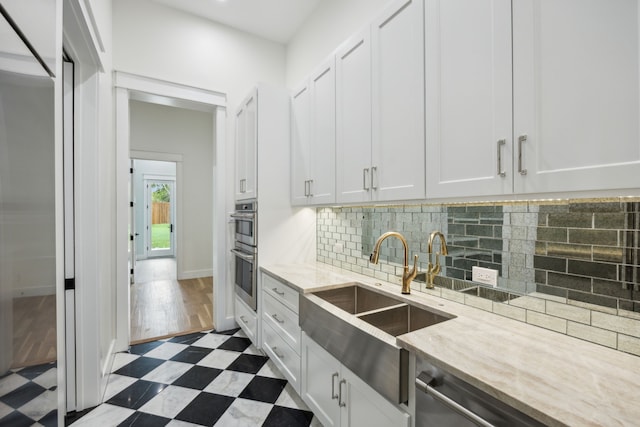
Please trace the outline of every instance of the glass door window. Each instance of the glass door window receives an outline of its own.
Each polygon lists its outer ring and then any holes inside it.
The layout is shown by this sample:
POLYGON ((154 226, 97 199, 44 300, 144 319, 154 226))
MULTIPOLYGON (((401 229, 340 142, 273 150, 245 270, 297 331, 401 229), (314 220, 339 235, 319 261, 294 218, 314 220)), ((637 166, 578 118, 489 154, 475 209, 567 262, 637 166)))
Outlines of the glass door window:
POLYGON ((174 191, 175 187, 173 181, 153 180, 147 181, 147 221, 148 241, 147 249, 149 257, 166 256, 174 256, 174 248, 175 244, 174 233, 175 200, 174 191))

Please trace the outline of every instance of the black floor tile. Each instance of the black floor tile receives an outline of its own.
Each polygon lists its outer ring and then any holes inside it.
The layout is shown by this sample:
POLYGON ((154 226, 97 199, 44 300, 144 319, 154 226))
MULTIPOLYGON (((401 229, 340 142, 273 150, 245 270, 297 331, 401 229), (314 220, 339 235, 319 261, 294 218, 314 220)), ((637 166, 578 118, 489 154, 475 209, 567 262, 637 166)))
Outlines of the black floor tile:
POLYGON ((209 426, 213 426, 229 407, 235 399, 231 397, 202 392, 195 399, 176 416, 175 419, 182 421, 209 426))
POLYGON ((242 392, 239 396, 241 398, 250 399, 272 404, 276 402, 282 391, 285 387, 288 381, 281 379, 257 376, 255 376, 242 392))
POLYGON ((0 401, 13 408, 18 408, 37 397, 41 394, 47 390, 43 387, 33 382, 29 382, 25 384, 1 397, 0 396, 0 401))
POLYGON ((142 356, 128 364, 115 371, 116 374, 128 376, 137 378, 141 378, 165 362, 164 360, 153 358, 146 357, 142 356))
POLYGON ((233 335, 239 331, 240 329, 241 328, 237 328, 233 329, 224 331, 211 331, 211 333, 213 333, 223 335, 229 335, 229 336, 233 335))
POLYGON ((40 424, 46 427, 57 427, 58 425, 58 421, 57 419, 58 415, 57 410, 53 410, 38 421, 39 423, 40 424))
POLYGON ((34 425, 34 420, 17 411, 13 411, 8 415, 1 419, 0 420, 0 427, 26 427, 34 425))
POLYGON ((202 390, 210 384, 223 370, 219 369, 211 368, 200 366, 194 366, 174 382, 172 385, 195 389, 202 390))
POLYGON ((193 364, 195 364, 214 350, 210 348, 199 347, 193 346, 189 346, 174 356, 169 360, 175 361, 193 364))
POLYGON ((18 374, 30 380, 32 380, 37 377, 41 375, 47 371, 51 369, 56 368, 56 363, 49 363, 27 367, 17 371, 18 374))
POLYGON ((161 427, 167 425, 172 419, 161 417, 156 415, 140 412, 135 412, 123 422, 119 424, 119 427, 161 427))
POLYGON ((237 371, 246 373, 255 374, 258 372, 267 361, 269 357, 263 356, 246 354, 242 354, 232 362, 227 368, 229 370, 237 371))
POLYGON ((251 340, 247 338, 237 337, 231 337, 221 345, 217 348, 220 349, 234 351, 241 352, 245 351, 251 344, 251 340))
POLYGON ((106 402, 115 405, 132 409, 138 409, 162 391, 168 385, 142 380, 137 381, 114 396, 106 402))
POLYGON ((278 406, 274 406, 262 425, 262 427, 308 427, 313 419, 313 412, 278 406))
POLYGON ((143 343, 131 346, 129 351, 131 354, 142 355, 146 353, 163 344, 165 342, 161 341, 153 341, 151 342, 143 343))
POLYGON ((206 334, 199 332, 195 333, 193 333, 175 337, 171 338, 168 342, 183 344, 187 344, 188 345, 192 344, 196 341, 203 337, 206 334))

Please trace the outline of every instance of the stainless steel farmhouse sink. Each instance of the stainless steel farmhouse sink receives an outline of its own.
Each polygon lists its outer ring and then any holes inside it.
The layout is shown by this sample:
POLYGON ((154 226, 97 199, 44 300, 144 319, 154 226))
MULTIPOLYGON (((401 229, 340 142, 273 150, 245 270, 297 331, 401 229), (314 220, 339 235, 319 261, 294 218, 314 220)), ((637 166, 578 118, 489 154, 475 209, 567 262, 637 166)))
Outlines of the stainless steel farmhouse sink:
POLYGON ((408 352, 396 344, 396 336, 439 323, 456 317, 433 309, 427 309, 377 291, 358 283, 350 283, 335 289, 300 295, 300 326, 307 335, 323 347, 343 364, 389 400, 399 403, 406 402, 408 397, 408 352))

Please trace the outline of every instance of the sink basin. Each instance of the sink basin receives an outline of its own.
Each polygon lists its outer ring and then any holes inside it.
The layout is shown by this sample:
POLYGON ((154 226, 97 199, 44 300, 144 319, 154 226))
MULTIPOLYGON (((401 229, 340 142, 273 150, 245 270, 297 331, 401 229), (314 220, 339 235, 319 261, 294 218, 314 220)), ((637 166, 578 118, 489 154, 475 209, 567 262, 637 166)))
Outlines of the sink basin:
POLYGON ((442 322, 455 317, 438 311, 420 307, 358 283, 349 283, 338 288, 307 294, 301 294, 299 301, 299 320, 301 328, 307 335, 378 392, 394 403, 407 402, 409 389, 408 352, 397 345, 394 337, 442 322), (330 303, 331 307, 327 308, 326 302, 330 303))
POLYGON ((451 318, 431 311, 407 304, 365 314, 359 317, 359 318, 393 336, 397 336, 439 323, 447 320, 451 318))
POLYGON ((317 296, 343 310, 351 314, 357 314, 395 305, 401 303, 401 301, 374 291, 356 284, 353 285, 314 293, 317 296))

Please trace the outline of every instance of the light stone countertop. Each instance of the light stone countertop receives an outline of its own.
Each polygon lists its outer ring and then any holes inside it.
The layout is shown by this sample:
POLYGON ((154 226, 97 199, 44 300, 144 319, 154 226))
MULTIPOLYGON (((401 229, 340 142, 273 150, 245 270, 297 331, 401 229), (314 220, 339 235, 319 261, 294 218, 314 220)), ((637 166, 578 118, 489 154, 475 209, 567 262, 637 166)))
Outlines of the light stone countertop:
POLYGON ((640 393, 640 357, 618 351, 420 292, 413 292, 410 296, 401 295, 399 285, 389 283, 320 263, 263 266, 262 271, 294 288, 301 294, 339 287, 349 283, 358 282, 389 293, 398 298, 454 315, 456 318, 397 337, 397 345, 442 368, 517 409, 550 426, 640 426, 640 407, 635 400, 640 393))

